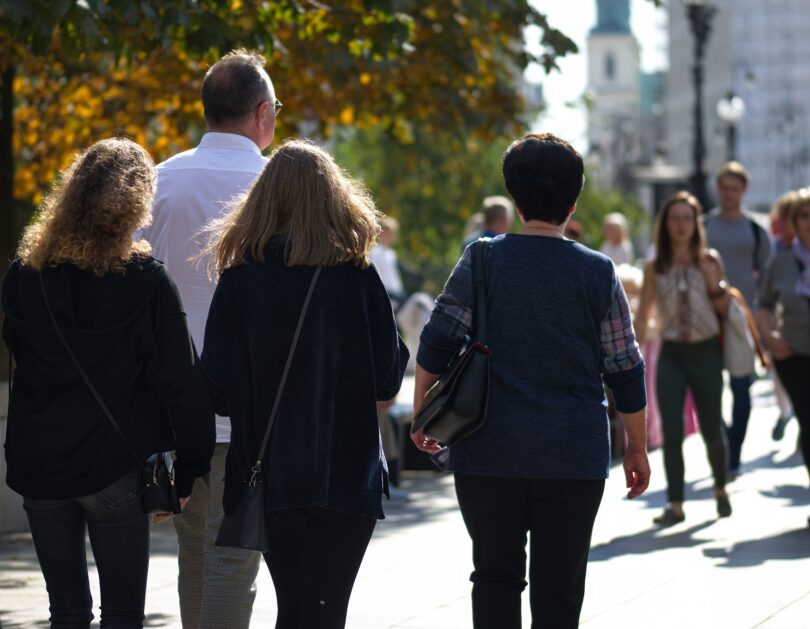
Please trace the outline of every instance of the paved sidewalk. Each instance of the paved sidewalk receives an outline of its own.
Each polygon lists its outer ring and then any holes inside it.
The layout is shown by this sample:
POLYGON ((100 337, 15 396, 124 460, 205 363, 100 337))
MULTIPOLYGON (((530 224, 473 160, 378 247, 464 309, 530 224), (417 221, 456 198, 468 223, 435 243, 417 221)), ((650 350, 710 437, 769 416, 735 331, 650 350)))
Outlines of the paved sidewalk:
MULTIPOLYGON (((729 519, 717 520, 704 448, 699 436, 686 441, 687 483, 686 522, 667 530, 656 529, 650 521, 665 505, 665 487, 660 450, 652 454, 653 480, 648 494, 636 501, 625 500, 621 469, 615 468, 608 483, 595 528, 582 625, 595 628, 713 628, 762 627, 786 629, 810 627, 810 497, 807 474, 796 451, 797 425, 792 421, 782 442, 774 443, 769 435, 776 415, 768 381, 754 384, 754 411, 743 454, 743 475, 729 487, 734 513, 729 519)), ((469 597, 470 545, 455 503, 451 478, 428 473, 410 473, 403 484, 410 494, 409 502, 387 506, 388 518, 379 524, 356 583, 347 626, 353 628, 449 629, 471 627, 469 597)), ((47 596, 28 535, 0 537, 0 618, 3 628, 47 626, 47 596)), ((153 529, 153 550, 147 597, 147 627, 180 627, 176 594, 176 547, 172 526, 164 524, 153 529)), ((273 587, 266 570, 261 570, 252 627, 273 627, 275 617, 273 587)), ((524 598, 524 626, 529 627, 528 605, 524 598)))

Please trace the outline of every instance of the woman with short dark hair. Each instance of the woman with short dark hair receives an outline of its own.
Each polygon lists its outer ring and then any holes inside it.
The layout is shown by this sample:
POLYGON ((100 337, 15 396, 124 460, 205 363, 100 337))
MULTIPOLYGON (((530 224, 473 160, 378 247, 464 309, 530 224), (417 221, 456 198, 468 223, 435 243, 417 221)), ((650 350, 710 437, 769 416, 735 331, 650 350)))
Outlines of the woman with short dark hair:
MULTIPOLYGON (((487 242, 486 273, 487 344, 491 350, 489 402, 483 427, 449 450, 449 469, 454 471, 458 502, 473 544, 472 603, 475 628, 521 628, 521 593, 525 586, 527 532, 531 535, 530 596, 533 622, 555 627, 576 627, 583 599, 586 567, 593 524, 602 496, 610 461, 609 429, 603 381, 610 386, 629 437, 624 463, 629 498, 643 494, 650 480, 646 450, 644 368, 633 333, 627 300, 609 258, 563 237, 583 184, 583 159, 567 142, 550 134, 530 135, 510 145, 503 160, 503 177, 523 224, 522 233, 501 235, 487 242)), ((472 327, 473 283, 469 246, 448 280, 421 337, 415 387, 415 412, 421 407, 425 394, 461 349, 472 327)), ((428 452, 438 451, 438 444, 418 431, 412 436, 417 447, 428 452)))
POLYGON ((377 403, 396 397, 409 355, 397 332, 390 301, 379 276, 369 260, 378 233, 380 216, 367 192, 335 163, 331 155, 308 141, 288 140, 271 154, 268 164, 251 190, 214 229, 208 251, 219 279, 208 317, 202 360, 210 381, 218 413, 231 417, 232 439, 227 459, 223 502, 226 513, 233 512, 245 488, 267 427, 308 291, 312 294, 292 357, 261 474, 267 489, 267 531, 270 549, 264 555, 276 589, 278 606, 277 628, 343 628, 353 584, 378 518, 383 518, 382 495, 388 492, 388 478, 378 430, 377 403))
POLYGON ((141 502, 145 471, 134 458, 144 461, 155 452, 176 449, 175 482, 183 506, 188 499, 194 479, 207 473, 214 444, 214 417, 177 288, 162 265, 150 256, 147 242, 134 240, 134 232, 150 222, 156 177, 152 159, 144 149, 125 138, 98 141, 75 159, 45 201, 38 219, 27 227, 2 289, 3 337, 16 362, 6 437, 7 485, 22 495, 35 547, 48 590, 52 626, 88 627, 93 618, 85 549, 85 530, 89 535, 101 586, 101 627, 142 627, 149 554, 149 521, 141 502), (68 351, 68 346, 129 442, 124 442, 86 384, 68 351), (67 343, 65 348, 48 312, 49 308, 67 343))

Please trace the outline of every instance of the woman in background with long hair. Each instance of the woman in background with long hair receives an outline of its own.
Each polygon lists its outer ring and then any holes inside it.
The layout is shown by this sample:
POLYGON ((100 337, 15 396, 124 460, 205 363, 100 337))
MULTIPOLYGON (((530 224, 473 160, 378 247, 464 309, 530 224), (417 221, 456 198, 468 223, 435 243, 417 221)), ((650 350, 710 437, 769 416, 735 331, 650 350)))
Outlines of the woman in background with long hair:
POLYGON ((654 519, 657 524, 668 526, 684 520, 684 462, 682 448, 684 436, 684 403, 688 386, 695 401, 701 434, 705 442, 715 483, 714 492, 719 517, 731 515, 731 506, 725 488, 727 472, 727 450, 721 410, 723 361, 718 314, 724 314, 729 305, 722 262, 716 251, 708 249, 701 221, 702 209, 697 199, 687 192, 679 192, 665 201, 656 219, 654 227, 655 256, 647 262, 635 327, 639 343, 643 343, 652 309, 655 305, 662 345, 657 365, 656 392, 663 430, 664 459, 668 490, 668 504, 663 513, 654 519))

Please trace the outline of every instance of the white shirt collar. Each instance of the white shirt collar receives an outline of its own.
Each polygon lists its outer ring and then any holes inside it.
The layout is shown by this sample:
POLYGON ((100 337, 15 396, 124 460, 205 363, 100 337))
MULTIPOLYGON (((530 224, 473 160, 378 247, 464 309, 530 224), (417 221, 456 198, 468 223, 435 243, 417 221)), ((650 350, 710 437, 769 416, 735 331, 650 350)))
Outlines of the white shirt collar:
POLYGON ((199 143, 199 148, 208 148, 227 149, 251 151, 257 155, 262 155, 259 147, 250 139, 242 135, 237 134, 209 131, 204 134, 199 143))

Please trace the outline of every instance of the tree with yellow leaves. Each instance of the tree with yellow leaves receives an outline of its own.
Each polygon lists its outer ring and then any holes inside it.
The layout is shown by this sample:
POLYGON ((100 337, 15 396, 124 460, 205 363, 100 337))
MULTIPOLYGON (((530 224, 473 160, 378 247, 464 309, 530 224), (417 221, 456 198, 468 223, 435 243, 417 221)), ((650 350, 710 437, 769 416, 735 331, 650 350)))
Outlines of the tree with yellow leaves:
POLYGON ((277 135, 298 131, 327 137, 338 125, 381 127, 405 143, 439 131, 486 141, 524 124, 526 111, 515 80, 529 61, 536 60, 550 69, 558 56, 577 48, 525 0, 450 0, 433 4, 412 0, 277 0, 273 2, 235 0, 0 0, 0 249, 6 257, 13 251, 24 223, 59 170, 69 163, 74 153, 99 138, 124 133, 147 147, 158 160, 192 145, 204 129, 198 95, 204 69, 229 49, 242 46, 262 49, 285 109, 277 135), (540 25, 544 50, 537 58, 529 57, 522 46, 523 28, 530 24, 540 25))

